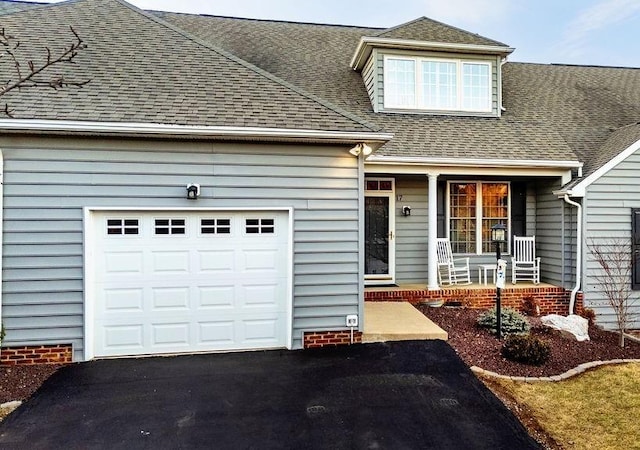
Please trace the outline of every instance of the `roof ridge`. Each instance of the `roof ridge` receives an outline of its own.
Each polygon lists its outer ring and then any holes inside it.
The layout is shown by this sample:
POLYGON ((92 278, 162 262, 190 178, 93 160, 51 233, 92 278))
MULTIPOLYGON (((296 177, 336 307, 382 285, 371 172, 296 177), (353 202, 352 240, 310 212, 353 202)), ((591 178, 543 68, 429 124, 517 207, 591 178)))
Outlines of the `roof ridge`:
POLYGON ((246 17, 229 16, 223 15, 179 12, 150 9, 145 11, 154 14, 154 13, 171 14, 188 16, 201 17, 227 19, 245 21, 266 22, 299 25, 303 25, 327 27, 350 28, 358 29, 379 30, 384 31, 386 28, 360 25, 336 24, 330 23, 310 22, 279 19, 266 19, 246 17))
MULTIPOLYGON (((110 0, 116 2, 149 19, 177 33, 203 47, 217 53, 226 58, 296 93, 311 100, 332 111, 375 132, 380 131, 380 127, 358 116, 339 107, 316 95, 309 93, 298 87, 265 70, 260 68, 237 56, 232 53, 211 44, 162 19, 123 0, 110 0)), ((87 1, 85 0, 70 0, 73 1, 87 1)))

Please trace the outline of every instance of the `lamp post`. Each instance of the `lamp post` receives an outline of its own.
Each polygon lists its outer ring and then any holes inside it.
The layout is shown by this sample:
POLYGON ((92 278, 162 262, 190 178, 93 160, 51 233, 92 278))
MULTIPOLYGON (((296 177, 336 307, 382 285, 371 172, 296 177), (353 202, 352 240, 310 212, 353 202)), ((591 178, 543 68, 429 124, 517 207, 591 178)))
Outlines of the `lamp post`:
POLYGON ((501 223, 494 225, 491 229, 491 241, 495 244, 496 252, 496 264, 497 262, 496 272, 496 337, 501 340, 501 290, 504 286, 504 283, 506 264, 501 258, 501 243, 506 241, 506 226, 501 223))

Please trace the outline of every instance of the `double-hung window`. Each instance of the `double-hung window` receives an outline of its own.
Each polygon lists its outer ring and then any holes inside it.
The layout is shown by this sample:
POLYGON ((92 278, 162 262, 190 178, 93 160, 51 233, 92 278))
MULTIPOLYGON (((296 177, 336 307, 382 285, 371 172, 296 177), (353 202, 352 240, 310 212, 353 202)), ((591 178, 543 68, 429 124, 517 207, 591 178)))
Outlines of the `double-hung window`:
POLYGON ((486 62, 434 59, 398 56, 386 56, 384 60, 384 107, 391 109, 408 109, 456 111, 491 112, 491 64, 486 62))
POLYGON ((505 224, 510 231, 509 190, 509 183, 505 182, 448 182, 448 212, 449 236, 454 253, 478 254, 491 252, 493 249, 491 239, 491 227, 499 223, 505 224))

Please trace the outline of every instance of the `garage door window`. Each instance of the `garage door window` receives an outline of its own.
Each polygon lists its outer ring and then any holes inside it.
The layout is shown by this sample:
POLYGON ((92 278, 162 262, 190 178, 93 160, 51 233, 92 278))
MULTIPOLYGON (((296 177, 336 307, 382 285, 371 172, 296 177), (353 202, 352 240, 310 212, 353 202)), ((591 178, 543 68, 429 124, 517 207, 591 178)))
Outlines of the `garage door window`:
POLYGON ((273 218, 259 218, 257 219, 246 219, 246 234, 275 234, 275 222, 273 218))
POLYGON ((155 235, 184 235, 186 231, 185 219, 181 218, 173 218, 169 219, 155 219, 155 235))
POLYGON ((135 235, 139 234, 139 223, 138 219, 112 218, 107 220, 107 235, 135 235))
POLYGON ((202 218, 201 221, 201 234, 230 234, 231 230, 231 219, 227 218, 202 218))

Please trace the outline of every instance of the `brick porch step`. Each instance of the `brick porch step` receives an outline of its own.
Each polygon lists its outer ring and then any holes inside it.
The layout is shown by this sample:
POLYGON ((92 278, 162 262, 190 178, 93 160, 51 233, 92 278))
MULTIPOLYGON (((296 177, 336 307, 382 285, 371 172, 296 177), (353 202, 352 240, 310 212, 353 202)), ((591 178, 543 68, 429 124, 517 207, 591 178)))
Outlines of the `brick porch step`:
POLYGON ((364 331, 362 337, 362 343, 407 340, 430 340, 435 339, 448 340, 447 333, 426 317, 410 304, 405 302, 364 302, 364 331))

